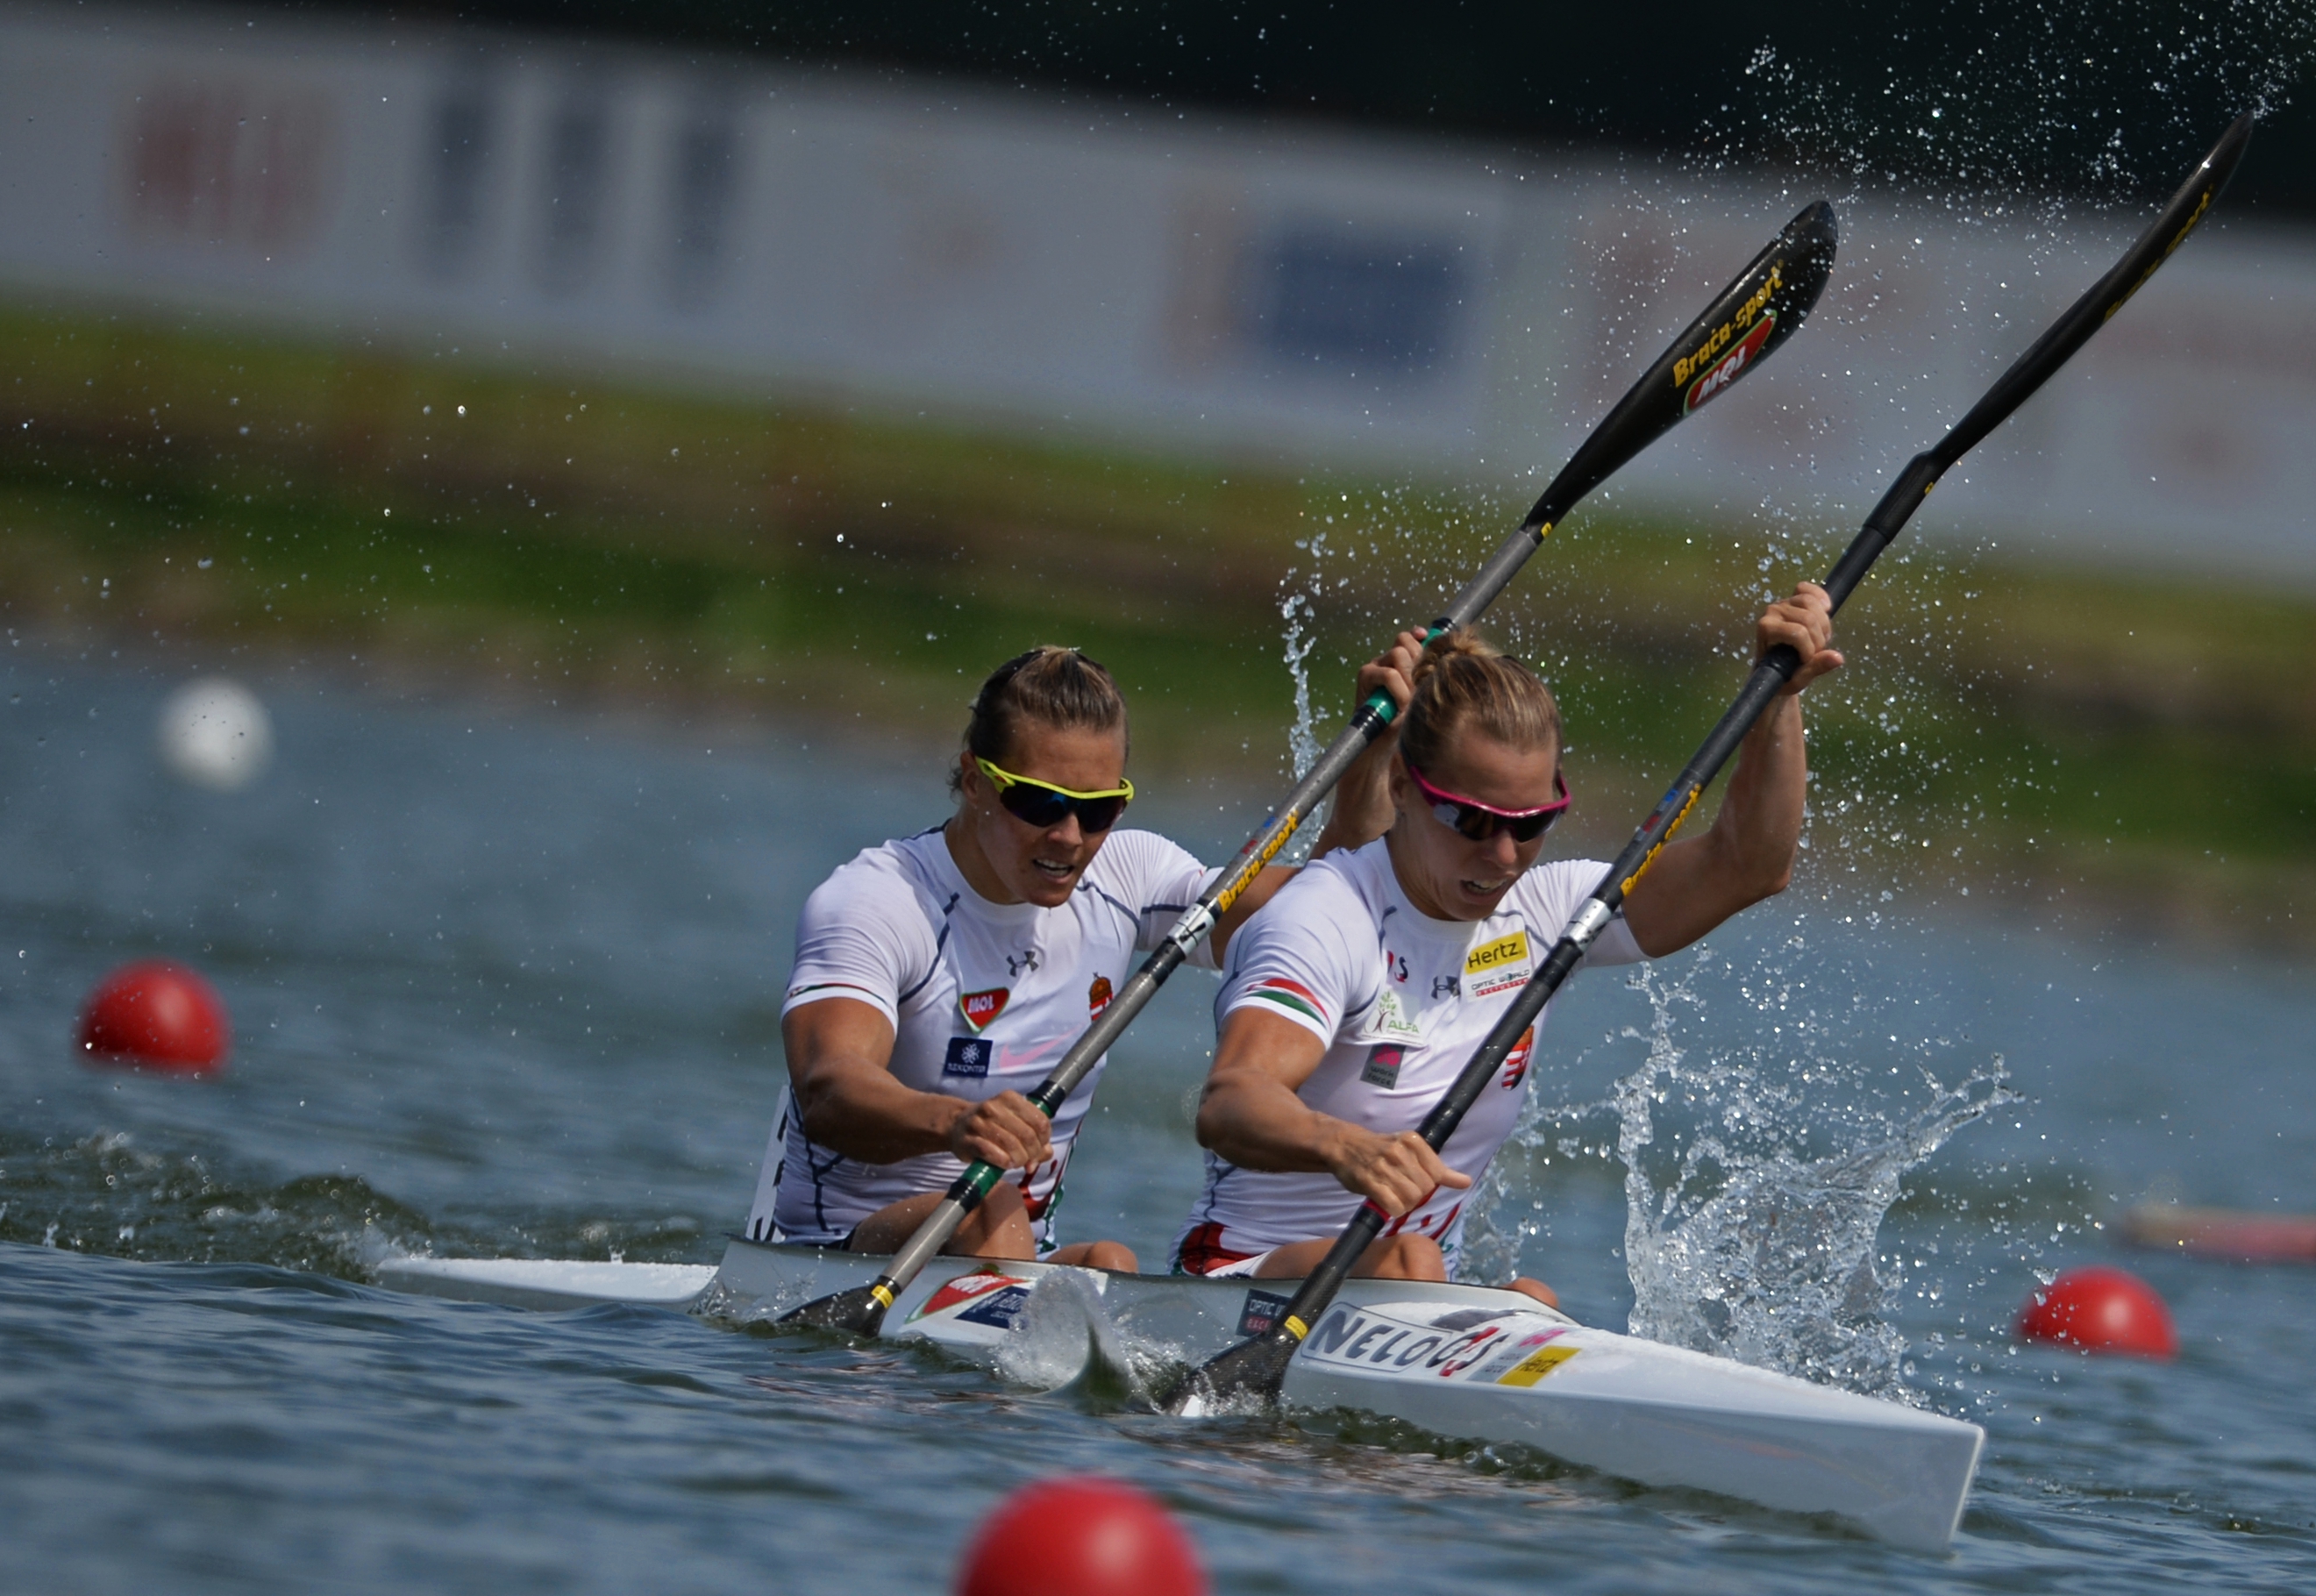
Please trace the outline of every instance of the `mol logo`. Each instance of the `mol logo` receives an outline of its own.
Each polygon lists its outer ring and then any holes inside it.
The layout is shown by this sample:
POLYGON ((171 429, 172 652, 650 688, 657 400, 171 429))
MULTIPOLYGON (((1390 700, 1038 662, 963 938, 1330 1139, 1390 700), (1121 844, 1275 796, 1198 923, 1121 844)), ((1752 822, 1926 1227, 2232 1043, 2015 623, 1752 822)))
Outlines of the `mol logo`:
POLYGON ((958 1003, 962 1018, 977 1033, 997 1018, 1005 1007, 1010 996, 1010 989, 1002 987, 961 994, 958 1003))
POLYGON ((1765 312, 1746 336, 1691 383, 1685 397, 1683 415, 1693 412, 1733 383, 1771 337, 1776 325, 1776 312, 1765 312))

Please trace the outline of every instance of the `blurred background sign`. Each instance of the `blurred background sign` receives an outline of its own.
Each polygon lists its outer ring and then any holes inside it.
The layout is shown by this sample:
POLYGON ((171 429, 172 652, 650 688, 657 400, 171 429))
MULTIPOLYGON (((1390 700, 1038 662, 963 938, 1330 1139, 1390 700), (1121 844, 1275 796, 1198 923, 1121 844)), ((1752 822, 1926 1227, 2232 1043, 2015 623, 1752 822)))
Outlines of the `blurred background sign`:
MULTIPOLYGON (((1151 104, 684 57, 622 41, 414 31, 387 21, 1 11, 0 280, 13 297, 166 317, 204 317, 264 335, 472 354, 741 397, 947 418, 1102 449, 1293 473, 1307 466, 1450 484, 1501 483, 1572 447, 1645 356, 1822 182, 1598 152, 1543 158, 1490 145, 1170 114, 1151 104)), ((1934 534, 2029 538, 2057 551, 2316 578, 2316 546, 2299 522, 2316 480, 2316 230, 2230 215, 1943 495, 1934 534)), ((1661 511, 1853 513, 2108 260, 2142 213, 2000 200, 1957 207, 1855 184, 1841 193, 1844 261, 1813 333, 1737 404, 1702 418, 1619 482, 1623 502, 1661 511)))

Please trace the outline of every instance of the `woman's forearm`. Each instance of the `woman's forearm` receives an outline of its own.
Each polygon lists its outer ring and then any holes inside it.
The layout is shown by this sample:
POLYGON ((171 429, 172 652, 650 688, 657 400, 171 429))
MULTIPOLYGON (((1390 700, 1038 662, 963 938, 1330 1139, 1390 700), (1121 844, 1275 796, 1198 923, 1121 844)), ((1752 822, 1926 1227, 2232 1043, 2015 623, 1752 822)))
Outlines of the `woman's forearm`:
POLYGON ((1199 1144, 1243 1168, 1278 1172, 1332 1172, 1336 1165, 1332 1156, 1339 1139, 1342 1123, 1309 1108, 1296 1093, 1267 1076, 1209 1082, 1202 1099, 1196 1128, 1199 1144))

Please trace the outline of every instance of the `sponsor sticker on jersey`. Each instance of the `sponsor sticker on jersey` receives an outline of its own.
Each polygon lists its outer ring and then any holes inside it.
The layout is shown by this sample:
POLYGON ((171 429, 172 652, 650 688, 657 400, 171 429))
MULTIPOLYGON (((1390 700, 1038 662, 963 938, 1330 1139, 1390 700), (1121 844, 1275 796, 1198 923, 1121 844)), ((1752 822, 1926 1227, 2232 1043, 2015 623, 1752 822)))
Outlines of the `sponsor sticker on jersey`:
POLYGON ((959 997, 958 1003, 963 1018, 976 1032, 986 1028, 1003 1010, 1010 997, 1010 989, 1000 987, 979 992, 965 994, 959 997))
POLYGON ((1106 976, 1095 975, 1088 992, 1089 1019, 1097 1018, 1109 1006, 1114 994, 1111 982, 1106 976))
POLYGON ((1259 1337, 1269 1334, 1291 1305, 1291 1297, 1286 1295, 1252 1288, 1244 1299, 1236 1333, 1244 1338, 1259 1337))
POLYGON ((1421 1025, 1406 1012, 1397 992, 1386 986, 1380 992, 1375 1003, 1360 1027, 1357 1040, 1376 1042, 1421 1040, 1421 1025))
POLYGON ((1398 1044, 1379 1044, 1370 1048, 1360 1077, 1363 1083, 1387 1089, 1395 1087, 1404 1058, 1405 1048, 1398 1044))
POLYGON ((959 1036, 951 1038, 949 1042, 942 1070, 943 1076, 979 1079, 987 1077, 994 1044, 983 1039, 959 1036))
POLYGON ((1531 950, 1527 932, 1523 929, 1476 946, 1468 951, 1464 971, 1465 994, 1483 999, 1524 985, 1532 972, 1531 950))

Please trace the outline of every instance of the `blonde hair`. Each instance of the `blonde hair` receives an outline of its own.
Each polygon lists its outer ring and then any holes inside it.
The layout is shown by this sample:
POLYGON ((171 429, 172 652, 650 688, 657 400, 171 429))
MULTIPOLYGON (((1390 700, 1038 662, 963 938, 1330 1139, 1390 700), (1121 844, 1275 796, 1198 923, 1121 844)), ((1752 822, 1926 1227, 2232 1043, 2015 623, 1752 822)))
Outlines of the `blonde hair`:
MULTIPOLYGON (((1014 756, 1025 721, 1053 728, 1104 730, 1125 727, 1127 714, 1123 698, 1108 669, 1074 648, 1045 644, 1032 648, 1001 664, 984 682, 973 701, 964 745, 972 754, 1002 767, 1014 756)), ((953 770, 949 780, 952 792, 961 786, 961 772, 953 770)))
POLYGON ((1467 627, 1435 637, 1425 647, 1413 672, 1413 694, 1403 718, 1398 745, 1406 762, 1427 771, 1439 762, 1456 739, 1476 731, 1514 749, 1528 750, 1558 745, 1562 730, 1559 711, 1548 687, 1526 664, 1495 649, 1467 627))

